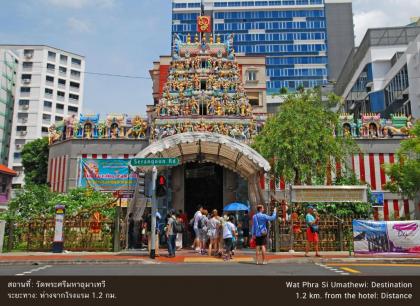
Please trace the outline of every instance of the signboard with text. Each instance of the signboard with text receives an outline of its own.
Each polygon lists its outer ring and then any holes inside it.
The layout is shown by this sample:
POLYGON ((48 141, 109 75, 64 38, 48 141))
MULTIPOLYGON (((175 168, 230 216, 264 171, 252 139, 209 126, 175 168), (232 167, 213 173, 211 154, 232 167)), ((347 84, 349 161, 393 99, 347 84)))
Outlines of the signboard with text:
POLYGON ((78 187, 89 187, 102 192, 112 192, 122 190, 131 190, 137 181, 137 173, 130 171, 128 164, 131 159, 80 159, 78 187))
POLYGON ((179 165, 179 159, 177 158, 132 158, 130 162, 131 166, 143 167, 152 166, 175 166, 179 165))
POLYGON ((292 202, 298 203, 307 202, 324 202, 328 203, 335 202, 350 202, 348 203, 362 202, 367 203, 367 186, 292 186, 292 202))

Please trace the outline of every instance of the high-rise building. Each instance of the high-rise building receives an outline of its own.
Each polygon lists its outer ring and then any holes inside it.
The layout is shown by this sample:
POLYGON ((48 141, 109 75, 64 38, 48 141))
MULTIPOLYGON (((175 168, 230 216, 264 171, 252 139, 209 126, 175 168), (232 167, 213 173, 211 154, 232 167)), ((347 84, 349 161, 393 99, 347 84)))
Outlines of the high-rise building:
POLYGON ((23 183, 23 174, 21 160, 21 151, 25 143, 48 135, 48 129, 51 124, 61 121, 68 116, 74 115, 78 116, 83 105, 83 92, 85 61, 83 56, 48 46, 42 45, 0 45, 0 50, 9 50, 16 54, 19 60, 16 81, 16 95, 14 103, 14 109, 8 165, 20 175, 13 179, 14 188, 19 188, 23 183))
POLYGON ((18 58, 12 51, 0 49, 0 164, 8 165, 10 142, 12 127, 13 111, 15 94, 18 63, 18 58))
POLYGON ((172 34, 176 33, 185 41, 188 33, 194 36, 197 31, 197 17, 202 13, 212 17, 212 29, 214 34, 219 34, 223 36, 233 33, 235 50, 239 54, 266 56, 267 76, 267 93, 279 93, 280 89, 287 88, 292 91, 301 86, 307 87, 313 87, 325 84, 336 79, 340 72, 347 56, 354 46, 354 38, 352 8, 351 0, 292 0, 272 1, 216 0, 172 0, 172 34))
POLYGON ((420 118, 420 26, 410 25, 411 26, 369 29, 363 39, 359 47, 354 49, 349 56, 335 86, 335 92, 344 98, 346 111, 358 117, 363 113, 379 113, 388 119, 393 114, 411 115, 415 118, 420 118))

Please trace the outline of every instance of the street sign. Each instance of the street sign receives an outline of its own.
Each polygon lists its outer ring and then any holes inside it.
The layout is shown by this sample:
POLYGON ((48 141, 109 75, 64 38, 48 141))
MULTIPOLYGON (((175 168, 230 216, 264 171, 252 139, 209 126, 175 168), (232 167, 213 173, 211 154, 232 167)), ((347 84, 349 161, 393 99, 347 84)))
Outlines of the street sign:
POLYGON ((131 166, 145 167, 158 166, 175 166, 179 165, 179 159, 177 158, 132 158, 130 162, 131 166))
POLYGON ((115 197, 123 199, 129 199, 134 197, 134 190, 118 190, 113 193, 113 194, 115 197))

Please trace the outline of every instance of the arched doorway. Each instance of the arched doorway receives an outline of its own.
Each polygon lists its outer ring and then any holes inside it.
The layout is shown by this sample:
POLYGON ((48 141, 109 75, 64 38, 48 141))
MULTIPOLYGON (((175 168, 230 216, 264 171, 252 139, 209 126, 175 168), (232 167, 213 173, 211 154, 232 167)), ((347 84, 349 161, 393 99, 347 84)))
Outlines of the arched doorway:
MULTIPOLYGON (((186 193, 201 193, 195 201, 200 201, 206 193, 218 193, 207 197, 213 201, 220 201, 220 193, 222 192, 222 203, 234 200, 233 196, 238 190, 241 180, 247 181, 248 201, 252 206, 265 202, 259 185, 259 179, 262 174, 270 170, 270 165, 260 154, 247 145, 233 138, 216 133, 196 132, 186 132, 188 133, 177 134, 160 140, 153 143, 136 155, 136 158, 167 157, 177 157, 180 161, 180 166, 173 168, 169 170, 170 184, 169 188, 171 193, 169 196, 172 208, 191 210, 191 206, 194 201, 194 197, 186 193), (206 189, 205 180, 206 174, 213 185, 206 189), (188 179, 195 179, 200 181, 189 183, 188 179), (201 187, 194 189, 194 184, 201 187)), ((220 204, 210 203, 214 207, 220 208, 220 204)), ((161 171, 169 171, 162 167, 161 171)))

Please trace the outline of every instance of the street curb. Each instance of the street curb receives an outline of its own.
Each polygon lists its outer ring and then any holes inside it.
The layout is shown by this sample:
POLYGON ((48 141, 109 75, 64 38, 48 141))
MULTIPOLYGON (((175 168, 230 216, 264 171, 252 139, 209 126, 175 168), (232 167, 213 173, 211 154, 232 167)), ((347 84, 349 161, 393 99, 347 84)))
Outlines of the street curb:
POLYGON ((90 264, 111 265, 115 264, 116 265, 122 265, 126 264, 130 265, 145 264, 160 264, 160 262, 155 261, 151 260, 139 259, 132 259, 128 260, 30 260, 8 261, 0 261, 0 266, 23 265, 73 265, 90 264))
POLYGON ((373 263, 377 262, 393 264, 394 263, 420 264, 420 258, 293 258, 295 259, 288 258, 283 259, 272 259, 268 261, 271 263, 315 263, 313 264, 320 263, 373 263))

